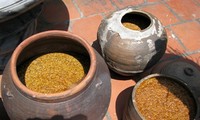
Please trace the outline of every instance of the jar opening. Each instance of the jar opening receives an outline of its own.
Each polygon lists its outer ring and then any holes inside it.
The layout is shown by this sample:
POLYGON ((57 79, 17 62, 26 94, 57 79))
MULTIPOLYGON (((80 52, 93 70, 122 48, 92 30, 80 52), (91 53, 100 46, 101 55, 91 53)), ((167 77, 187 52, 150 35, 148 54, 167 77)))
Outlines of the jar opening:
POLYGON ((87 74, 89 70, 90 66, 90 56, 88 52, 85 47, 78 42, 70 39, 66 40, 66 38, 58 37, 52 37, 44 39, 35 41, 28 46, 23 49, 19 56, 17 60, 17 73, 20 80, 22 84, 23 84, 29 89, 35 92, 46 94, 51 94, 63 92, 70 89, 74 87, 82 81, 87 74))
POLYGON ((146 120, 150 115, 152 119, 157 119, 161 117, 164 118, 169 118, 174 119, 178 118, 185 119, 194 119, 196 115, 197 111, 197 107, 196 109, 197 104, 193 95, 189 89, 182 83, 173 79, 173 78, 161 76, 153 76, 155 77, 150 77, 143 80, 136 88, 134 95, 135 103, 136 108, 137 106, 137 110, 140 114, 142 118, 143 116, 146 120), (179 111, 180 109, 185 112, 183 112, 179 114, 176 113, 177 108, 179 111), (150 111, 155 111, 153 112, 150 111))
POLYGON ((140 12, 130 12, 132 13, 128 13, 123 16, 121 20, 122 25, 127 28, 133 30, 140 31, 145 29, 149 27, 151 23, 151 19, 150 18, 147 14, 140 12))

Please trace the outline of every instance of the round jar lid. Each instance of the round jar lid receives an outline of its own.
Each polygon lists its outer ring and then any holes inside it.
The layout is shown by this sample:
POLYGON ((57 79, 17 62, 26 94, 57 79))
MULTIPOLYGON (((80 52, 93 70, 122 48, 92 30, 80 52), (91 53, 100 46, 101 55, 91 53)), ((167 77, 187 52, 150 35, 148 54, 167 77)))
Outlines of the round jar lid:
POLYGON ((188 86, 189 87, 194 90, 199 97, 200 95, 200 88, 199 90, 200 84, 200 73, 199 69, 198 69, 194 66, 191 64, 187 62, 181 61, 173 61, 175 62, 170 62, 164 65, 163 67, 160 71, 161 75, 162 74, 173 76, 178 78, 187 84, 188 86))
POLYGON ((43 2, 43 0, 0 0, 0 22, 3 21, 4 21, 10 18, 20 14, 27 11, 28 10, 37 5, 43 2))

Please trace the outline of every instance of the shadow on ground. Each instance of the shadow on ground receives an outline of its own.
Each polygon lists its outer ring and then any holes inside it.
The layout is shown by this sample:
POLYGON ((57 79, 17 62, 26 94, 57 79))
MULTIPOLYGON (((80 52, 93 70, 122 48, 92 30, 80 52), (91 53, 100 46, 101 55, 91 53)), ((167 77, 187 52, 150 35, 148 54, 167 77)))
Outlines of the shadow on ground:
POLYGON ((122 120, 125 109, 128 104, 129 99, 131 98, 131 94, 134 87, 133 86, 128 88, 127 88, 120 93, 117 98, 116 103, 116 112, 118 120, 122 120))
POLYGON ((70 17, 69 18, 69 13, 68 9, 62 0, 46 0, 44 3, 43 8, 40 15, 39 15, 37 23, 37 32, 40 32, 50 30, 63 30, 67 31, 68 29, 70 17))

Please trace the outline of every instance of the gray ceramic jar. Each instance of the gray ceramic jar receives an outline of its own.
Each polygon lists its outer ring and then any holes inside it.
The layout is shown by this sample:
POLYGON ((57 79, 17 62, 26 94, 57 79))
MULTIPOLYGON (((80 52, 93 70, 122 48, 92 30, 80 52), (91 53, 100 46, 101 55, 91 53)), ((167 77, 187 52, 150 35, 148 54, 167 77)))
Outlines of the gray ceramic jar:
POLYGON ((158 62, 165 52, 167 43, 167 37, 166 32, 161 23, 158 19, 149 13, 139 10, 135 10, 132 6, 124 9, 114 12, 110 15, 104 19, 102 21, 99 27, 98 32, 98 39, 102 52, 102 54, 109 67, 114 71, 120 74, 125 75, 130 75, 142 72, 147 69, 153 66, 157 62, 158 62), (132 24, 141 29, 130 28, 124 25, 127 23, 132 24))
POLYGON ((53 30, 55 31, 48 31, 36 34, 28 38, 21 43, 15 50, 13 54, 4 71, 2 79, 1 88, 2 98, 4 106, 11 120, 102 120, 106 113, 109 105, 111 93, 111 89, 110 74, 106 64, 101 56, 83 39, 69 32, 61 31, 53 30), (18 77, 18 73, 17 71, 20 64, 25 62, 31 58, 38 55, 55 52, 67 52, 71 52, 88 57, 90 62, 89 70, 84 78, 78 84, 67 90, 62 92, 49 94, 41 93, 33 91, 29 89, 24 85, 23 80, 18 77))

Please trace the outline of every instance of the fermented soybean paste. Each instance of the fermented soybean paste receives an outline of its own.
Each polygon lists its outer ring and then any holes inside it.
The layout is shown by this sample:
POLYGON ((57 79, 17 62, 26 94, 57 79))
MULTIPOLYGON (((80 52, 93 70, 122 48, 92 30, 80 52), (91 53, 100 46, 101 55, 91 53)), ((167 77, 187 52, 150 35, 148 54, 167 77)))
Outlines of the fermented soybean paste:
POLYGON ((133 23, 129 22, 125 22, 121 24, 123 24, 123 27, 124 25, 127 29, 128 28, 132 30, 137 30, 138 31, 142 29, 137 25, 133 23))
POLYGON ((83 78, 86 75, 89 68, 89 60, 86 56, 80 55, 73 53, 67 54, 69 53, 48 53, 31 59, 26 62, 18 67, 18 74, 20 79, 26 86, 28 88, 33 91, 48 94, 61 92, 69 89, 78 84, 83 78))
POLYGON ((137 106, 140 113, 144 116, 146 120, 193 120, 195 116, 196 111, 195 108, 195 104, 193 98, 191 97, 189 92, 180 85, 171 80, 170 80, 163 78, 152 78, 145 81, 140 85, 136 91, 136 106, 137 106))

